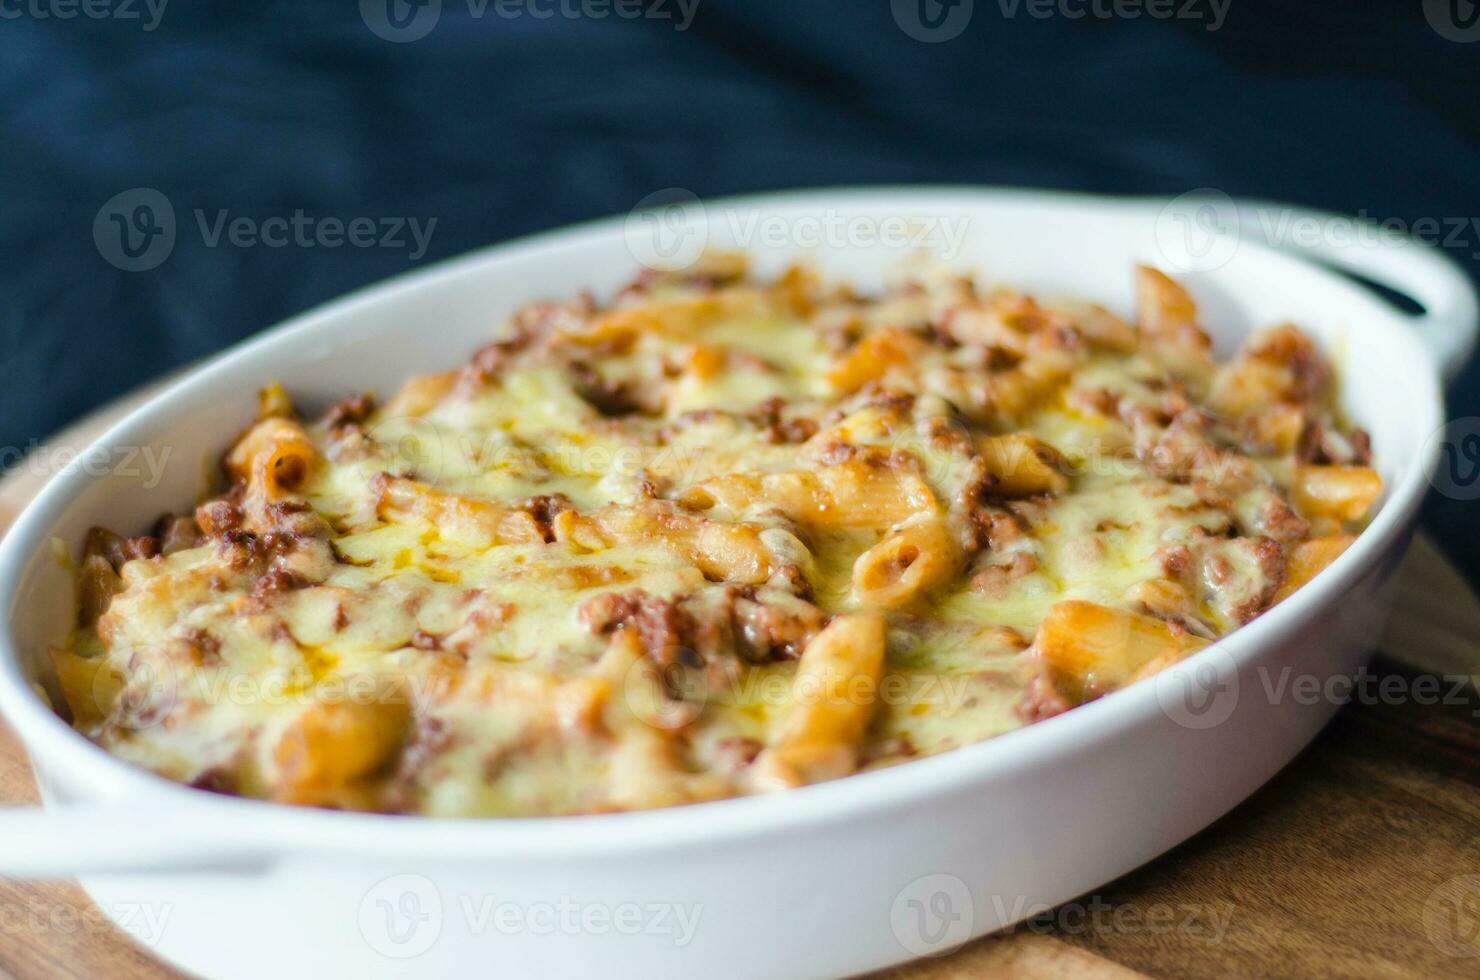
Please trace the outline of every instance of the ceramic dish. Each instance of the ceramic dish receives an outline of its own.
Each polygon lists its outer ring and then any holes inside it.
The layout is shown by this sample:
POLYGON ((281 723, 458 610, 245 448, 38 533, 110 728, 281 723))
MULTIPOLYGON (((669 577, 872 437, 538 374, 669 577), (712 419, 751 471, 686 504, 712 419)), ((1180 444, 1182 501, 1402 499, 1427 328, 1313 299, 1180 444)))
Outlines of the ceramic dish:
MULTIPOLYGON (((0 545, 0 705, 33 759, 46 807, 0 814, 0 871, 17 876, 78 875, 99 905, 160 955, 191 972, 212 977, 455 974, 838 976, 944 951, 1104 884, 1183 841, 1244 799, 1308 743, 1337 705, 1292 695, 1291 677, 1351 674, 1368 656, 1439 449, 1442 373, 1456 370, 1474 341, 1476 300, 1465 278, 1425 246, 1331 235, 1307 256, 1412 295, 1425 312, 1410 318, 1328 268, 1255 242, 1258 227, 1197 241, 1161 203, 1015 191, 907 189, 810 192, 720 201, 564 230, 489 250, 358 293, 283 325, 195 370, 118 423, 38 496, 0 545), (286 807, 188 790, 115 760, 69 728, 32 689, 48 644, 63 636, 74 614, 71 576, 56 560, 54 537, 75 551, 90 525, 146 526, 166 499, 187 507, 199 491, 201 467, 253 411, 256 389, 276 378, 314 409, 368 387, 392 391, 400 379, 463 360, 499 315, 535 298, 616 289, 637 261, 694 244, 743 247, 763 275, 801 257, 831 276, 869 286, 898 264, 913 243, 933 244, 947 262, 1029 290, 1086 297, 1124 313, 1131 308, 1129 269, 1139 262, 1164 268, 1192 291, 1223 355, 1253 328, 1291 319, 1317 337, 1339 370, 1346 414, 1369 432, 1386 494, 1371 524, 1321 577, 1247 626, 1155 678, 1025 729, 935 757, 790 792, 643 813, 488 821, 423 819, 286 807), (138 465, 146 446, 161 468, 138 465)), ((1306 221, 1342 221, 1283 210, 1306 221)))

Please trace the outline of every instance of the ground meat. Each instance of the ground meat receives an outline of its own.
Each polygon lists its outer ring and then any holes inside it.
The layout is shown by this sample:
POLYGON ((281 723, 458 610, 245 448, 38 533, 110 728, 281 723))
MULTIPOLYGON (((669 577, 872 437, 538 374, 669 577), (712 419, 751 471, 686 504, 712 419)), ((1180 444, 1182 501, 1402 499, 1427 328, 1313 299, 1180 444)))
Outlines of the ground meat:
POLYGON ((1261 333, 1252 338, 1242 356, 1254 358, 1286 367, 1290 374, 1289 396, 1298 401, 1307 402, 1317 399, 1326 391, 1332 380, 1331 368, 1313 341, 1293 326, 1285 326, 1261 333))
POLYGON ((305 583, 292 572, 279 566, 273 566, 257 580, 252 591, 253 596, 260 597, 279 592, 289 591, 300 587, 305 583))
POLYGON ((188 662, 197 665, 214 665, 220 663, 220 641, 204 629, 196 627, 185 627, 175 642, 179 645, 178 653, 182 662, 188 662))
POLYGON ((1310 522, 1299 515, 1288 502, 1272 490, 1259 509, 1255 521, 1257 531, 1266 536, 1280 541, 1291 542, 1302 540, 1310 533, 1310 522))
POLYGON ((808 642, 822 627, 824 616, 821 610, 809 603, 788 604, 788 608, 739 595, 733 600, 732 621, 738 653, 752 662, 798 658, 808 642))
POLYGON ((578 609, 578 618, 595 634, 605 634, 624 627, 634 629, 640 643, 648 657, 658 664, 665 665, 697 658, 686 642, 694 631, 694 620, 675 602, 659 598, 641 590, 633 590, 625 593, 605 593, 588 600, 578 609))
POLYGON ((632 386, 624 382, 612 382, 604 377, 594 368, 582 361, 574 361, 567 366, 577 393, 584 400, 605 417, 618 417, 632 414, 643 409, 643 405, 637 393, 632 386))
POLYGON ((1315 464, 1368 465, 1371 460, 1370 435, 1363 429, 1354 429, 1345 435, 1326 421, 1314 420, 1304 428, 1296 448, 1297 457, 1303 462, 1315 464))
POLYGON ((397 757, 395 768, 389 779, 384 799, 385 809, 395 812, 408 812, 416 809, 418 776, 453 743, 453 739, 444 720, 436 717, 421 716, 414 720, 410 735, 397 757))
POLYGON ((203 536, 200 528, 193 517, 165 514, 155 524, 154 534, 159 542, 159 552, 166 555, 196 547, 201 543, 203 536))
POLYGON ((193 788, 219 794, 233 796, 238 795, 239 785, 237 777, 228 769, 220 767, 213 767, 202 771, 193 779, 189 781, 189 785, 193 788))
POLYGON ((1267 607, 1284 579, 1284 549, 1279 542, 1267 537, 1245 537, 1225 540, 1212 540, 1195 547, 1200 556, 1200 574, 1206 603, 1221 615, 1238 623, 1247 623, 1267 607))
POLYGON ((134 559, 155 557, 159 552, 159 545, 157 539, 151 536, 140 536, 124 538, 102 527, 94 527, 89 530, 84 546, 84 556, 98 555, 106 559, 115 572, 119 572, 124 564, 134 559))
POLYGON ((860 454, 860 447, 855 446, 836 438, 831 437, 817 449, 816 456, 818 463, 825 466, 839 465, 851 459, 860 454))
POLYGON ((992 598, 1005 598, 1010 592, 1012 582, 1030 574, 1038 568, 1038 562, 1034 555, 1025 551, 1019 551, 1007 562, 990 565, 973 575, 969 581, 969 585, 972 590, 992 598))
POLYGON ((514 337, 489 343, 475 352, 465 374, 480 382, 486 382, 495 378, 503 372, 513 358, 530 344, 533 335, 526 333, 518 333, 514 337))
POLYGON ((223 538, 240 527, 243 517, 241 510, 232 500, 223 497, 200 504, 195 513, 196 522, 206 536, 213 538, 223 538))
POLYGON ((1029 724, 1063 713, 1073 707, 1067 698, 1059 692, 1048 673, 1047 667, 1035 660, 1029 668, 1030 672, 1023 692, 1015 706, 1015 713, 1029 724))
POLYGON ((860 765, 866 765, 880 761, 909 759, 918 755, 918 750, 906 734, 881 739, 864 747, 860 757, 860 765))
POLYGON ((755 663, 800 657, 801 650, 824 625, 825 614, 810 602, 791 596, 775 596, 768 602, 756 589, 730 586, 720 591, 673 600, 662 599, 640 590, 597 595, 579 608, 578 617, 594 634, 607 634, 619 628, 633 628, 646 655, 661 666, 680 662, 693 667, 728 652, 755 663))
POLYGON ((336 430, 349 425, 362 423, 375 409, 375 400, 372 394, 361 394, 343 399, 333 404, 326 413, 324 423, 330 430, 336 430))
POLYGON ((920 422, 926 443, 935 449, 956 455, 969 456, 973 453, 974 448, 971 436, 964 425, 956 418, 944 415, 930 417, 920 422))
POLYGON ((749 418, 762 429, 761 436, 762 441, 773 444, 798 444, 806 441, 817 433, 819 426, 815 420, 804 417, 786 419, 783 414, 785 406, 784 400, 778 397, 765 400, 761 403, 749 414, 749 418))
POLYGON ((866 392, 864 406, 900 415, 907 415, 912 409, 917 398, 915 394, 895 388, 886 388, 872 388, 866 392))
POLYGON ((533 496, 521 502, 518 507, 530 513, 535 520, 546 542, 554 542, 553 522, 560 513, 574 509, 574 503, 564 494, 555 494, 533 496))

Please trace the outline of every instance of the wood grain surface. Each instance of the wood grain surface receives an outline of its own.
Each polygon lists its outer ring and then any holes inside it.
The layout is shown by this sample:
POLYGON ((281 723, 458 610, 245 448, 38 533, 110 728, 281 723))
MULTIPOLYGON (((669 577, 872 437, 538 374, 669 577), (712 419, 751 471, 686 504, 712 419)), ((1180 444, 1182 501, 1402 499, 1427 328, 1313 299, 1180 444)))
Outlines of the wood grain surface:
MULTIPOLYGON (((1480 695, 1466 678, 1480 673, 1480 602, 1429 541, 1420 537, 1401 574, 1398 603, 1371 680, 1306 752, 1243 805, 1188 843, 1126 877, 1004 934, 977 941, 953 953, 886 972, 888 980, 963 980, 973 978, 1271 977, 1480 977, 1480 695)), ((180 976, 108 923, 75 884, 0 881, 0 972, 19 978, 160 978, 180 976)), ((36 791, 23 753, 9 732, 0 727, 0 801, 34 803, 36 791)), ((0 484, 0 528, 5 525, 48 476, 23 464, 0 484)), ((56 444, 82 446, 136 396, 58 436, 56 444)), ((1176 807, 1172 799, 1147 801, 1147 807, 1176 807)))

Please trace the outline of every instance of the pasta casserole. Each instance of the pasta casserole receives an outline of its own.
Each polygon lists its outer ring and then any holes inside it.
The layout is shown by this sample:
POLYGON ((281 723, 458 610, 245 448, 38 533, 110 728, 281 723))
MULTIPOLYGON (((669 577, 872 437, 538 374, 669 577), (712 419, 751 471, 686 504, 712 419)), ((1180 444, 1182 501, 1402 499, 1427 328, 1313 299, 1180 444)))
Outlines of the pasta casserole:
POLYGON ((261 392, 257 416, 223 456, 224 491, 132 538, 95 527, 78 562, 79 623, 67 643, 52 650, 53 682, 75 727, 113 754, 174 780, 218 792, 319 807, 450 816, 558 815, 656 807, 798 787, 949 750, 1053 716, 1149 676, 1248 622, 1297 589, 1346 548, 1382 490, 1365 433, 1344 425, 1334 407, 1336 379, 1318 347, 1294 325, 1269 327, 1220 364, 1187 291, 1159 270, 1137 267, 1134 319, 1079 301, 1036 297, 944 272, 907 274, 878 294, 864 294, 800 266, 760 282, 739 255, 713 254, 686 272, 645 272, 603 304, 587 295, 521 308, 464 367, 411 380, 385 400, 357 393, 306 419, 279 385, 261 392))

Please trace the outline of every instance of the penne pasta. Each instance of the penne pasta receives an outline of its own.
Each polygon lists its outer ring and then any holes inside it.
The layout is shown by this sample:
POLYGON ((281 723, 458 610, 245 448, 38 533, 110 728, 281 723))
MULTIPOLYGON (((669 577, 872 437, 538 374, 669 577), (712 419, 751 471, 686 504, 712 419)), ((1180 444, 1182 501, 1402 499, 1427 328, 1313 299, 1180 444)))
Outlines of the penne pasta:
POLYGON ((408 706, 400 701, 316 701, 300 713, 279 736, 273 754, 274 770, 272 776, 276 797, 287 802, 319 804, 333 803, 391 761, 407 735, 410 715, 408 706))
POLYGON ((890 370, 904 368, 916 361, 924 345, 921 340, 897 328, 886 328, 867 336, 845 357, 830 369, 827 376, 832 387, 843 393, 854 392, 869 382, 879 380, 890 370))
POLYGON ((852 568, 852 601, 859 607, 881 609, 898 608, 920 599, 953 577, 957 567, 957 547, 944 522, 933 517, 906 524, 858 557, 852 568))
POLYGON ((851 773, 857 766, 859 744, 873 714, 876 691, 883 666, 885 646, 885 618, 876 612, 840 615, 806 646, 793 681, 793 705, 776 739, 756 761, 756 779, 767 788, 781 788, 840 777, 851 773))
POLYGON ((810 472, 802 471, 768 474, 740 474, 703 481, 684 491, 679 499, 686 506, 704 512, 716 508, 728 514, 741 515, 757 510, 778 510, 791 520, 821 528, 850 528, 886 526, 902 522, 915 514, 936 512, 937 506, 932 490, 917 475, 873 461, 856 459, 810 472))
POLYGON ((320 459, 319 454, 300 422, 272 415, 255 424, 238 442, 226 456, 226 468, 229 474, 245 483, 247 500, 264 503, 279 500, 300 488, 320 459))
POLYGON ((749 279, 743 256, 719 256, 674 271, 643 270, 604 301, 585 293, 528 304, 462 368, 410 381, 383 406, 359 392, 305 422, 280 384, 261 390, 254 420, 222 458, 225 491, 150 528, 90 531, 75 564, 79 620, 45 680, 58 708, 100 746, 163 775, 223 792, 318 807, 459 817, 531 816, 643 809, 798 786, 953 749, 1030 723, 1144 678, 1248 622, 1310 580, 1351 541, 1382 493, 1368 436, 1343 424, 1330 368, 1313 341, 1289 325, 1255 334, 1229 363, 1215 363, 1188 290, 1157 270, 1137 270, 1138 321, 922 267, 863 292, 796 266, 769 283, 749 279))
POLYGON ((1206 645, 1207 641, 1175 628, 1159 619, 1079 600, 1066 600, 1053 605, 1039 626, 1033 645, 1037 657, 1047 666, 1056 686, 1074 704, 1080 703, 1119 688, 1168 665, 1206 645))
POLYGON ((1063 465, 1062 456, 1052 447, 1030 434, 1016 433, 1008 435, 983 437, 977 440, 977 448, 994 480, 992 491, 1001 495, 1011 497, 1047 493, 1060 493, 1069 489, 1069 478, 1060 470, 1063 465))
POLYGON ((1303 514, 1315 517, 1327 517, 1346 522, 1358 521, 1364 518, 1382 490, 1382 479, 1373 469, 1362 466, 1332 465, 1305 465, 1298 468, 1292 491, 1292 499, 1303 514))
POLYGON ((1312 579, 1350 546, 1355 539, 1347 534, 1299 542, 1289 549, 1286 560, 1284 581, 1274 597, 1274 603, 1282 601, 1312 579))
POLYGON ((107 716, 124 683, 122 674, 110 666, 104 657, 86 658, 61 648, 51 647, 48 652, 63 700, 69 710, 74 726, 88 730, 101 723, 107 716))
POLYGON ((375 512, 382 518, 399 523, 414 523, 436 529, 440 535, 472 547, 484 549, 504 544, 537 544, 545 542, 544 535, 534 517, 528 512, 519 508, 447 493, 418 482, 402 478, 384 477, 380 482, 375 512))

